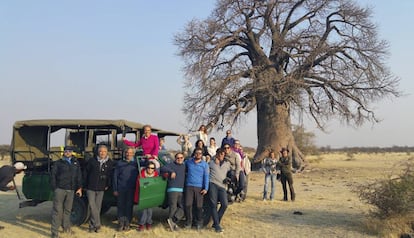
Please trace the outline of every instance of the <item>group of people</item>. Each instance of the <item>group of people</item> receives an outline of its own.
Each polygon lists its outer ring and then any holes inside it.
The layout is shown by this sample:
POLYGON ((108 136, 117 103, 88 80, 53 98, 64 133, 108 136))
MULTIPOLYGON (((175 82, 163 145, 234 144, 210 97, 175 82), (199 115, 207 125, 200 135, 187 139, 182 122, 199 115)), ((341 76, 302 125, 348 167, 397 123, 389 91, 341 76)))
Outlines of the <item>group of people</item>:
MULTIPOLYGON (((229 181, 237 184, 235 193, 242 202, 246 198, 248 178, 250 171, 250 161, 245 155, 239 141, 232 137, 230 129, 226 131, 226 135, 222 140, 221 146, 217 146, 214 138, 209 138, 209 146, 205 146, 206 134, 205 126, 200 127, 195 148, 193 150, 188 135, 180 136, 177 141, 181 146, 181 151, 175 154, 173 162, 161 167, 157 160, 158 152, 161 148, 158 137, 151 132, 151 126, 145 125, 143 136, 135 143, 122 138, 127 147, 124 152, 124 158, 116 162, 109 158, 107 145, 98 145, 96 157, 88 160, 85 166, 81 168, 79 161, 72 156, 73 150, 69 145, 64 148, 62 159, 55 162, 52 168, 50 181, 54 194, 51 228, 52 237, 59 237, 58 229, 62 226, 65 233, 72 233, 70 221, 70 217, 74 196, 81 197, 86 190, 90 212, 89 227, 89 232, 99 232, 101 225, 100 215, 104 192, 112 187, 113 193, 117 200, 118 231, 130 230, 133 214, 133 206, 139 202, 139 178, 162 176, 168 180, 166 192, 169 210, 167 222, 172 232, 179 230, 179 221, 185 221, 184 228, 189 229, 195 227, 200 230, 203 226, 203 203, 208 202, 209 212, 213 221, 213 227, 216 232, 223 232, 221 222, 228 205, 228 189, 229 181), (145 165, 139 172, 135 156, 137 147, 142 148, 145 165)), ((291 161, 288 157, 288 149, 282 147, 280 159, 276 159, 275 151, 270 151, 268 157, 263 160, 262 169, 265 174, 265 181, 263 199, 274 200, 276 180, 281 180, 284 193, 284 200, 288 201, 287 192, 287 184, 289 185, 291 200, 295 201, 291 167, 291 161), (271 191, 268 199, 268 185, 270 181, 271 191)), ((6 186, 16 174, 27 168, 19 162, 13 166, 1 167, 0 191, 13 190, 14 186, 6 186)), ((137 231, 150 230, 152 223, 152 208, 147 208, 140 212, 137 231)))
MULTIPOLYGON (((103 198, 105 191, 112 187, 113 193, 117 198, 119 230, 129 230, 132 219, 133 205, 138 202, 137 200, 139 189, 139 182, 138 175, 140 172, 141 177, 152 177, 158 175, 156 169, 159 165, 157 159, 159 148, 159 138, 151 133, 151 126, 147 125, 143 127, 144 134, 137 143, 131 142, 124 138, 123 141, 128 147, 124 152, 124 159, 115 163, 108 155, 108 147, 103 144, 99 145, 96 152, 96 157, 89 159, 84 167, 81 167, 80 163, 73 155, 73 148, 65 145, 62 159, 56 161, 52 167, 50 181, 54 194, 52 214, 51 231, 52 237, 59 237, 59 228, 63 227, 63 233, 73 233, 71 229, 70 216, 74 199, 74 196, 82 197, 84 191, 86 191, 90 213, 89 226, 89 232, 99 232, 101 225, 100 215, 101 211, 103 198), (142 171, 138 171, 137 163, 135 160, 135 147, 141 147, 143 151, 143 156, 146 161, 146 166, 142 171)), ((151 222, 152 211, 147 209, 142 212, 139 227, 140 231, 145 224, 147 229, 151 228, 151 222)))
POLYGON ((268 198, 271 202, 274 199, 276 187, 276 181, 278 180, 281 182, 283 190, 283 200, 288 201, 287 185, 289 186, 290 194, 291 201, 295 201, 295 194, 293 185, 292 166, 292 161, 288 156, 289 150, 286 148, 282 148, 280 152, 280 157, 276 159, 276 155, 274 151, 269 151, 268 155, 262 162, 262 166, 261 171, 265 174, 265 178, 263 194, 263 199, 265 202, 268 198), (268 196, 269 193, 268 188, 270 182, 270 195, 268 196))
POLYGON ((247 190, 247 181, 246 176, 250 171, 250 162, 245 156, 239 140, 232 138, 230 129, 226 133, 226 137, 223 138, 221 146, 216 145, 215 138, 211 137, 209 140, 209 146, 204 145, 207 138, 206 126, 202 125, 199 131, 195 134, 197 138, 194 150, 189 139, 191 135, 182 135, 176 140, 181 146, 181 152, 176 154, 174 162, 160 168, 162 174, 168 178, 167 192, 169 211, 167 222, 171 230, 175 231, 179 229, 177 222, 182 220, 185 215, 185 223, 184 227, 188 229, 194 227, 200 230, 203 226, 203 203, 208 202, 209 211, 204 211, 211 215, 213 222, 213 227, 216 232, 224 232, 221 224, 221 220, 228 206, 228 183, 230 179, 237 184, 237 190, 234 194, 239 194, 241 200, 245 199, 247 190))

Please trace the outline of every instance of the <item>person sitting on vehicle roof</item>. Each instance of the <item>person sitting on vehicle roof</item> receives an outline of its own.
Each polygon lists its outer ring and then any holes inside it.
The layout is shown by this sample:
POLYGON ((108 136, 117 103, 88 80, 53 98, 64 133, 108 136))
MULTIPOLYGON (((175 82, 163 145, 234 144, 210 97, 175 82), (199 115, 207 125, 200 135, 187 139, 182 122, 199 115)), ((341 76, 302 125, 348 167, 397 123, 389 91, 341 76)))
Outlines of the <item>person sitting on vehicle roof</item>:
MULTIPOLYGON (((143 151, 143 155, 144 157, 147 161, 152 160, 157 160, 158 158, 159 146, 159 140, 158 136, 151 133, 151 126, 149 125, 144 125, 143 130, 144 131, 143 135, 138 142, 135 143, 128 140, 124 137, 122 138, 124 143, 128 146, 139 147, 141 146, 143 151)), ((158 160, 157 162, 153 162, 156 164, 157 168, 159 168, 159 165, 158 160)))

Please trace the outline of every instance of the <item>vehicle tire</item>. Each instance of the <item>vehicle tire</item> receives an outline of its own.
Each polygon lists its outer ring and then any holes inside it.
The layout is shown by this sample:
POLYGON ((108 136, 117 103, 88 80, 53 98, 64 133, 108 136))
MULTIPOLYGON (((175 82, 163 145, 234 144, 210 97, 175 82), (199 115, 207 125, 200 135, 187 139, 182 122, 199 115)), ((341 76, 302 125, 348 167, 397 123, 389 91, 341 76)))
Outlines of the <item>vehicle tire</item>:
POLYGON ((71 215, 70 218, 72 224, 75 225, 79 226, 86 222, 89 217, 90 214, 89 211, 87 199, 86 197, 79 197, 75 196, 74 198, 71 215))

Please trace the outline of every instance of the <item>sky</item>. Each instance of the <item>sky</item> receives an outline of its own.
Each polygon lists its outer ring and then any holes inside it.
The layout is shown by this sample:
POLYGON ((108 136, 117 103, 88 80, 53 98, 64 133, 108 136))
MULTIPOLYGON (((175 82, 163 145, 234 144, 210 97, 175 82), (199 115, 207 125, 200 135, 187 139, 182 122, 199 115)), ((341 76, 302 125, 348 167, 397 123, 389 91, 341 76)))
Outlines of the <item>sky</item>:
MULTIPOLYGON (((185 133, 191 129, 182 111, 184 87, 183 60, 177 56, 178 49, 173 43, 173 36, 182 31, 187 23, 194 18, 205 19, 216 5, 214 0, 149 1, 145 0, 115 1, 102 0, 42 1, 0 1, 0 144, 9 144, 11 140, 12 124, 18 120, 41 119, 124 119, 149 124, 159 128, 185 133)), ((412 16, 414 0, 402 0, 391 2, 387 0, 360 0, 361 5, 371 5, 374 9, 373 21, 379 25, 380 37, 390 43, 390 57, 387 61, 392 72, 401 79, 400 90, 406 95, 400 98, 384 99, 374 105, 375 112, 382 121, 375 125, 368 123, 358 128, 339 124, 334 117, 328 124, 327 133, 319 131, 311 120, 305 116, 301 121, 308 131, 315 133, 315 145, 320 146, 342 147, 363 146, 414 146, 414 115, 413 104, 414 82, 411 77, 414 30, 412 16)), ((251 113, 242 125, 233 129, 233 134, 244 146, 257 147, 256 126, 256 113, 251 113)), ((220 141, 226 131, 213 131, 209 134, 220 141)), ((176 147, 174 139, 167 139, 167 146, 176 147)))

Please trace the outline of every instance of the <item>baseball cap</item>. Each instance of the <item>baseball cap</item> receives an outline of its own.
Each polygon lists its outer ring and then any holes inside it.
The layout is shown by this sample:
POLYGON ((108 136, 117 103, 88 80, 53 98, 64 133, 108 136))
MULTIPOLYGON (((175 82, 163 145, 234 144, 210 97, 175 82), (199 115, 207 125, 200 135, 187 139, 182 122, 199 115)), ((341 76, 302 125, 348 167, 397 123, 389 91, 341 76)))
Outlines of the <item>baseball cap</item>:
POLYGON ((66 151, 73 151, 74 150, 72 146, 65 146, 64 149, 66 151))
POLYGON ((19 170, 23 170, 27 169, 27 166, 25 165, 21 162, 18 162, 14 164, 15 169, 19 170))

